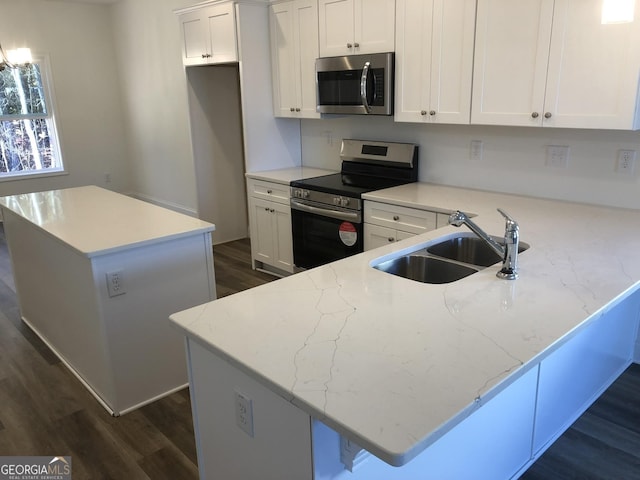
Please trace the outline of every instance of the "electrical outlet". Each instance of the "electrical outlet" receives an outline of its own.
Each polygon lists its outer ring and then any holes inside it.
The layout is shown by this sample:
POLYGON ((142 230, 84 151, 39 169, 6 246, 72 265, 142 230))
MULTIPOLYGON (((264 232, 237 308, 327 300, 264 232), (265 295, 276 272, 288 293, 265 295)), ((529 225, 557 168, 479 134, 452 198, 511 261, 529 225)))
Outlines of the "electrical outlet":
POLYGON ((636 150, 618 150, 616 169, 617 172, 622 174, 633 175, 635 171, 636 150))
POLYGON ((118 271, 106 272, 107 288, 109 297, 113 297, 127 293, 125 290, 123 270, 116 270, 118 271))
POLYGON ((235 417, 237 426, 251 437, 254 437, 253 427, 253 423, 252 400, 246 396, 237 391, 234 391, 235 417))
POLYGON ((104 175, 104 181, 107 185, 111 183, 111 174, 107 172, 104 175))
POLYGON ((556 168, 567 168, 568 164, 569 152, 569 147, 567 146, 547 145, 546 162, 546 166, 556 168))
POLYGON ((482 160, 483 152, 483 142, 480 140, 473 140, 471 141, 470 150, 470 159, 474 161, 480 161, 482 160))

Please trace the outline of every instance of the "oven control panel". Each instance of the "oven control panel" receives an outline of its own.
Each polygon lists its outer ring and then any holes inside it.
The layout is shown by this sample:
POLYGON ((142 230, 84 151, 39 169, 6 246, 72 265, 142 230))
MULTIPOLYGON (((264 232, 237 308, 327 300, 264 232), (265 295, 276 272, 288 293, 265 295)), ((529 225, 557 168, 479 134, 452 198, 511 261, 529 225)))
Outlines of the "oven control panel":
POLYGON ((294 198, 300 198, 305 199, 309 198, 309 194, 310 196, 309 190, 304 189, 300 188, 291 188, 291 193, 294 198))
POLYGON ((349 207, 352 200, 348 197, 338 196, 334 196, 333 199, 333 204, 337 206, 345 207, 349 207))
POLYGON ((302 203, 306 201, 334 208, 338 207, 343 209, 361 211, 361 200, 357 198, 316 191, 298 187, 291 187, 291 196, 292 202, 302 203))

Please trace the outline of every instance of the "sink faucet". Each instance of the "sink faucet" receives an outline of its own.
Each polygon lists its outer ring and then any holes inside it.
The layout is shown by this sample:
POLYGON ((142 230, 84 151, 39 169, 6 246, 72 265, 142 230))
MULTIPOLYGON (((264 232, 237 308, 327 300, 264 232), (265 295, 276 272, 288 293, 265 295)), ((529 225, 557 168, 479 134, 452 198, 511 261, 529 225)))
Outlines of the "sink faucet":
POLYGON ((449 224, 458 227, 464 224, 481 239, 491 247, 503 260, 503 264, 500 270, 496 275, 500 278, 510 280, 514 280, 518 277, 517 268, 517 261, 519 242, 519 228, 518 223, 514 220, 505 212, 499 208, 496 210, 506 219, 504 238, 504 247, 488 235, 465 214, 459 210, 450 215, 449 224))

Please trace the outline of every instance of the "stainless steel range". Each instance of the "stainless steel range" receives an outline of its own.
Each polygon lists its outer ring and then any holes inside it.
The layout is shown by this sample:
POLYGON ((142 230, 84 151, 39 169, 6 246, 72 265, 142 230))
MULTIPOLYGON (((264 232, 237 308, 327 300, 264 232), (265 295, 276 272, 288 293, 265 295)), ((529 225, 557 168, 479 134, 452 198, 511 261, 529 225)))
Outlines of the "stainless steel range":
POLYGON ((362 194, 372 191, 417 181, 418 177, 418 146, 413 144, 346 139, 342 141, 341 153, 342 167, 340 173, 300 180, 291 182, 291 198, 294 263, 297 268, 308 269, 358 253, 363 252, 363 235, 362 194))

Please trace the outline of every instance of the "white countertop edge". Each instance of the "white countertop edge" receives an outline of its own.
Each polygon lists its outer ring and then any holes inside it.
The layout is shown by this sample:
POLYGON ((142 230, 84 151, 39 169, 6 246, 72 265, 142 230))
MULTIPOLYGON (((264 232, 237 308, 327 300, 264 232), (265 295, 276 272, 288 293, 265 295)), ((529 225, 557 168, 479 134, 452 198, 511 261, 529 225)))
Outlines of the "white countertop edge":
POLYGON ((260 180, 287 185, 292 181, 340 173, 338 171, 313 167, 308 167, 300 166, 281 169, 249 172, 245 173, 245 177, 248 179, 260 180))
POLYGON ((83 252, 69 245, 69 247, 80 254, 90 258, 117 253, 121 251, 148 246, 149 245, 158 244, 192 236, 208 233, 215 231, 215 225, 208 227, 204 227, 153 239, 130 243, 128 244, 105 249, 87 252, 83 252))

